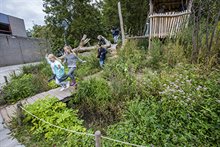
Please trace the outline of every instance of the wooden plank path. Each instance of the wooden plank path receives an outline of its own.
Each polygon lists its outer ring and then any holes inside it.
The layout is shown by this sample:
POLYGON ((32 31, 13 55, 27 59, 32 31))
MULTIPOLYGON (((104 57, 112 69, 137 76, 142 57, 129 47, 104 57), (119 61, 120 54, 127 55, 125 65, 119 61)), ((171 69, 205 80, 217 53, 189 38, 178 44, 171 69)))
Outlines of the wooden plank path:
POLYGON ((5 125, 9 124, 13 117, 14 116, 16 115, 17 104, 20 102, 23 104, 21 105, 32 104, 36 101, 36 100, 45 98, 47 96, 52 96, 56 97, 60 100, 62 100, 67 97, 71 96, 74 91, 75 88, 74 87, 70 87, 67 89, 63 91, 60 91, 60 86, 59 88, 53 89, 46 92, 41 93, 36 95, 22 100, 14 104, 6 106, 0 109, 0 113, 3 120, 3 123, 7 124, 5 125))

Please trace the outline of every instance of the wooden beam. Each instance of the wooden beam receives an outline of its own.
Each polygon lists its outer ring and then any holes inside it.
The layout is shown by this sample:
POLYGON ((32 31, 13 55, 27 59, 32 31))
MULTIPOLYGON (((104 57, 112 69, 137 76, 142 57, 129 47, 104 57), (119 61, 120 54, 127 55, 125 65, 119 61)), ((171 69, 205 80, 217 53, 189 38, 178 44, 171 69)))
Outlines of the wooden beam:
POLYGON ((126 39, 142 39, 149 38, 149 35, 145 36, 138 36, 126 37, 126 39))
POLYGON ((183 12, 183 13, 169 14, 153 14, 149 16, 149 18, 160 17, 176 17, 184 15, 191 14, 191 12, 183 12))

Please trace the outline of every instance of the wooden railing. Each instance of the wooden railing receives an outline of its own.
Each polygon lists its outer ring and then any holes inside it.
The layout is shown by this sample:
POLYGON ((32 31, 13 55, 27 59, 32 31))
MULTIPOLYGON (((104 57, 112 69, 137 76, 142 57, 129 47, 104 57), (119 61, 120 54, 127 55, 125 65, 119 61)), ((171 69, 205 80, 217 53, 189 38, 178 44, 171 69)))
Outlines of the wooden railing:
POLYGON ((185 28, 188 24, 189 17, 191 12, 189 11, 185 11, 181 12, 170 12, 158 14, 158 13, 150 15, 149 17, 150 19, 150 29, 149 36, 150 38, 154 37, 158 37, 162 38, 168 36, 170 37, 174 35, 178 32, 185 28))

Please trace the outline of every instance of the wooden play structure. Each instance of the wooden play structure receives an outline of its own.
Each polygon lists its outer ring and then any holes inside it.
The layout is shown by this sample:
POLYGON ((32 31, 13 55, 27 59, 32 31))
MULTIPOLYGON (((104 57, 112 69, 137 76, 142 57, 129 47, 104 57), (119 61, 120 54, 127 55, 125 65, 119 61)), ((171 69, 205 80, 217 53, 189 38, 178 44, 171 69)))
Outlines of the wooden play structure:
POLYGON ((150 0, 149 7, 150 5, 149 20, 149 27, 148 31, 149 39, 156 37, 162 38, 168 36, 170 37, 174 35, 178 32, 182 30, 187 26, 190 14, 191 14, 192 0, 150 0))
MULTIPOLYGON (((126 39, 134 39, 145 38, 149 38, 149 48, 150 46, 150 41, 154 38, 162 38, 175 36, 178 32, 182 31, 183 29, 187 27, 189 19, 191 13, 192 1, 194 0, 149 0, 149 14, 147 20, 146 26, 147 26, 145 31, 144 36, 140 36, 126 37, 126 39)), ((120 18, 120 11, 119 9, 119 13, 120 23, 124 24, 123 23, 122 18, 120 18)), ((117 7, 120 8, 120 2, 117 7)), ((122 26, 121 24, 121 30, 124 30, 122 26)), ((122 33, 122 37, 124 36, 122 33)), ((122 41, 123 43, 123 38, 122 41)))

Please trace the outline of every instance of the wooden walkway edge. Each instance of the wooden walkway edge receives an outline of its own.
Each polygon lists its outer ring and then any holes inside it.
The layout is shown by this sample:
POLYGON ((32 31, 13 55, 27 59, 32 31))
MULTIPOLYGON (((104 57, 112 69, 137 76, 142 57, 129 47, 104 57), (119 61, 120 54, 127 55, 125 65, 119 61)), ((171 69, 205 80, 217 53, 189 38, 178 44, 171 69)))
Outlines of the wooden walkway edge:
POLYGON ((12 119, 16 114, 17 105, 20 101, 22 104, 22 105, 31 104, 33 104, 36 100, 45 98, 47 96, 52 96, 56 97, 60 100, 62 100, 67 97, 71 96, 74 91, 75 88, 74 87, 70 87, 67 89, 63 91, 60 91, 60 86, 59 88, 53 89, 46 92, 40 93, 31 97, 21 100, 18 102, 14 104, 10 105, 8 105, 0 109, 0 113, 3 120, 3 123, 7 124, 5 125, 9 124, 12 119))

